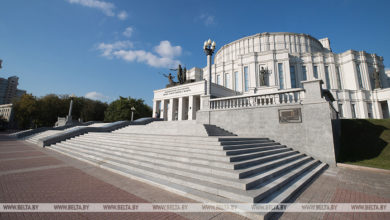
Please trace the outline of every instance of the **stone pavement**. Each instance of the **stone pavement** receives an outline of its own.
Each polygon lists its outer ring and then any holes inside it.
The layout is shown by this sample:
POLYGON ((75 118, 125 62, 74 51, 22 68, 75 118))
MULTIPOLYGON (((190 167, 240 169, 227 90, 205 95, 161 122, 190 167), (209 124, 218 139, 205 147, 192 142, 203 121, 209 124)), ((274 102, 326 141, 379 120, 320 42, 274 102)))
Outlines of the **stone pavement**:
MULTIPOLYGON (((0 134, 0 203, 21 202, 30 203, 49 203, 53 202, 62 203, 72 202, 101 203, 105 202, 120 203, 124 202, 133 203, 142 202, 140 203, 151 202, 192 203, 196 201, 171 193, 141 182, 124 177, 52 151, 46 148, 41 148, 23 141, 12 140, 4 134, 0 134)), ((350 202, 379 202, 390 203, 390 175, 376 172, 359 171, 343 168, 331 168, 326 171, 291 201, 306 203, 326 203, 333 202, 337 203, 350 202)), ((81 213, 0 213, 0 219, 246 219, 236 214, 225 213, 81 213)), ((309 219, 390 219, 390 213, 285 213, 272 218, 285 220, 296 219, 302 220, 309 219)))
MULTIPOLYGON (((192 203, 197 202, 187 198, 168 192, 144 183, 121 176, 52 151, 46 148, 41 148, 26 142, 11 139, 4 134, 0 134, 0 203, 123 203, 150 203, 154 202, 165 203, 192 203)), ((238 215, 230 213, 83 213, 0 213, 0 219, 246 219, 238 215)))
MULTIPOLYGON (((307 203, 390 203, 390 174, 386 173, 375 172, 342 168, 329 168, 320 176, 296 198, 295 198, 290 202, 307 203)), ((297 220, 322 219, 326 220, 339 219, 362 220, 381 220, 390 219, 390 213, 285 213, 279 218, 282 220, 297 220)))

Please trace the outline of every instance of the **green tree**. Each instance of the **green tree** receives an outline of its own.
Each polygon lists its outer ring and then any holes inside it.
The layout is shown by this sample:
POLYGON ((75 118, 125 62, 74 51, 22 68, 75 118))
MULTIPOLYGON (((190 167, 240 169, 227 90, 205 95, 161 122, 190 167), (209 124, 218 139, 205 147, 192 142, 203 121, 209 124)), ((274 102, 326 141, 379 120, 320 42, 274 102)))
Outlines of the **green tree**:
POLYGON ((24 94, 19 100, 14 102, 13 104, 14 110, 14 115, 16 120, 18 124, 18 127, 22 129, 30 128, 35 124, 36 126, 37 122, 38 108, 38 103, 36 97, 35 97, 31 94, 24 94))
MULTIPOLYGON (((15 114, 15 119, 17 120, 19 128, 23 129, 32 127, 53 126, 57 120, 58 117, 66 117, 68 114, 71 98, 67 95, 60 95, 50 94, 38 99, 30 94, 29 95, 25 95, 19 100, 14 100, 15 114)), ((72 119, 76 120, 81 118, 85 121, 104 121, 104 113, 107 108, 108 104, 82 97, 74 97, 73 100, 72 119)))
POLYGON ((65 97, 60 97, 54 94, 50 94, 43 97, 42 97, 37 101, 38 105, 38 111, 39 109, 37 120, 37 124, 39 127, 46 126, 53 126, 57 120, 57 117, 63 117, 67 115, 67 111, 69 104, 70 101, 65 97))
POLYGON ((152 108, 143 102, 145 101, 141 99, 136 99, 129 97, 127 98, 121 97, 111 103, 110 103, 105 113, 105 116, 104 121, 106 122, 110 122, 124 120, 131 120, 131 109, 133 106, 136 110, 134 113, 134 120, 139 118, 146 117, 151 117, 152 113, 152 108))

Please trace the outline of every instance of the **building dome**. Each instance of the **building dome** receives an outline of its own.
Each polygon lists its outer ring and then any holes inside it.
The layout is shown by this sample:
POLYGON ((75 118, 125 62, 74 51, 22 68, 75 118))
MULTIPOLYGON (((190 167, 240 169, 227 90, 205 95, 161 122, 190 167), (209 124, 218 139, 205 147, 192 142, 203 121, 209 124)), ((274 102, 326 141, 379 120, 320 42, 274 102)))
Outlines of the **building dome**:
POLYGON ((329 49, 329 42, 327 45, 323 45, 320 41, 311 36, 307 34, 303 34, 286 32, 266 32, 264 33, 260 33, 242 38, 225 45, 216 52, 215 59, 215 63, 226 62, 230 61, 235 60, 240 56, 256 53, 260 53, 277 50, 287 50, 290 54, 301 53, 309 53, 322 52, 327 49, 329 49))

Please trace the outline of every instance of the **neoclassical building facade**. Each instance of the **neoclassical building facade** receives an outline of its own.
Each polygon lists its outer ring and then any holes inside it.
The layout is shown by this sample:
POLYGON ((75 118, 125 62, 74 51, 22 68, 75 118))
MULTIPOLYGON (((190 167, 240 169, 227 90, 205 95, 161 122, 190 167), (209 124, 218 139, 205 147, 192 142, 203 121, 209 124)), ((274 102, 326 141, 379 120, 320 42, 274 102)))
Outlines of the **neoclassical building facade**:
MULTIPOLYGON (((363 51, 348 50, 342 53, 334 53, 331 48, 329 38, 317 39, 309 35, 283 32, 275 33, 261 33, 239 39, 223 46, 215 53, 214 62, 211 67, 212 88, 216 87, 219 92, 210 94, 212 98, 228 96, 242 96, 254 94, 265 94, 283 90, 290 90, 296 88, 302 88, 302 81, 308 81, 318 79, 323 81, 323 89, 330 90, 335 100, 332 105, 338 111, 341 118, 388 118, 390 106, 390 87, 388 75, 383 64, 383 57, 363 51)), ((186 96, 186 91, 191 90, 191 83, 177 86, 177 92, 168 93, 174 89, 170 88, 155 91, 154 106, 154 112, 166 112, 159 117, 171 120, 180 120, 195 119, 193 105, 197 109, 201 108, 201 97, 205 89, 197 87, 197 93, 186 96), (166 99, 160 94, 164 93, 169 94, 166 99), (186 111, 191 111, 190 119, 187 115, 186 111), (195 103, 189 103, 195 100, 200 100, 195 103), (187 87, 181 91, 180 87, 187 87), (171 114, 167 113, 170 109, 171 114)), ((196 82, 207 81, 209 77, 208 67, 198 68, 194 67, 187 72, 187 79, 192 79, 196 82)), ((201 85, 207 86, 206 82, 201 85)))

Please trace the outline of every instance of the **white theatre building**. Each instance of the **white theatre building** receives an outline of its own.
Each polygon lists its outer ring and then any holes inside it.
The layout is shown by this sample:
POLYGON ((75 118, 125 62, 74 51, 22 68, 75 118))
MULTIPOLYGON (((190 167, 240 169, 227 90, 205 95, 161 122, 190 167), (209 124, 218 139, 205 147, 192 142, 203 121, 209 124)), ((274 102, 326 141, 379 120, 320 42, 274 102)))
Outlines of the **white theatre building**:
MULTIPOLYGON (((296 91, 302 87, 302 81, 308 81, 319 79, 323 81, 322 89, 330 91, 334 98, 333 106, 339 113, 340 118, 389 118, 390 100, 390 83, 383 64, 383 57, 363 51, 349 50, 339 54, 332 52, 329 39, 316 39, 309 35, 283 32, 275 33, 261 33, 239 39, 223 46, 215 53, 214 62, 211 66, 211 100, 226 97, 245 97, 268 94, 277 94, 281 92, 296 91)), ((202 98, 205 97, 209 72, 207 66, 203 68, 195 67, 187 71, 187 78, 196 81, 154 91, 154 116, 157 111, 163 120, 196 120, 196 111, 202 108, 202 98)), ((208 106, 212 109, 216 106, 208 106)))

